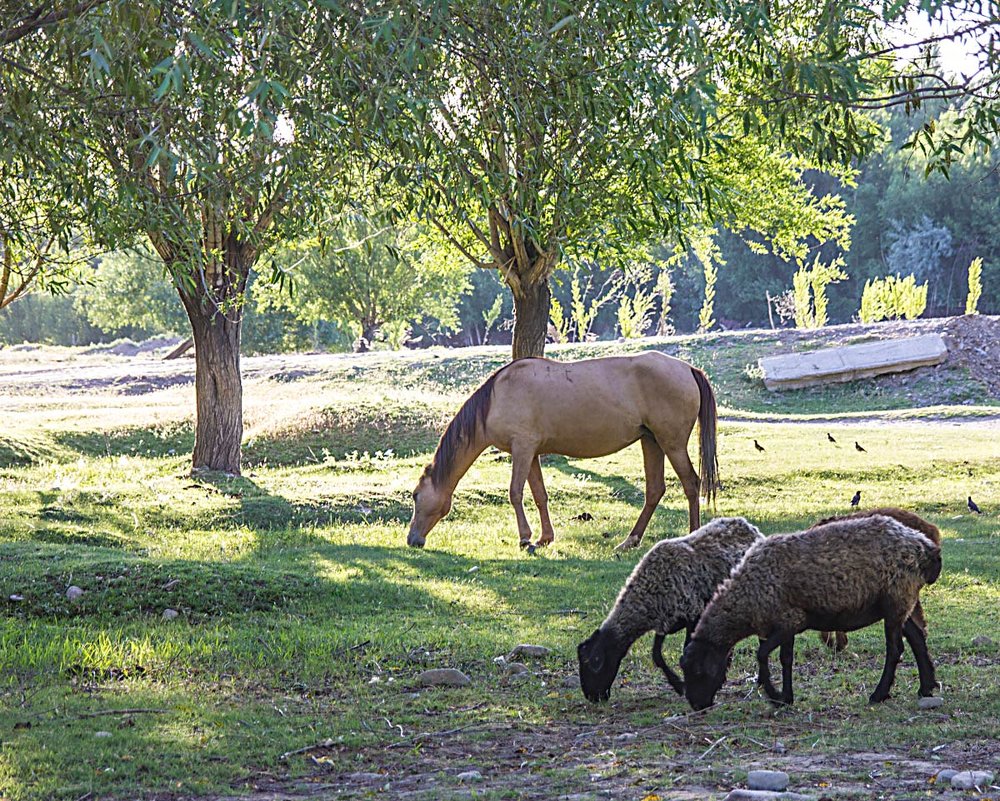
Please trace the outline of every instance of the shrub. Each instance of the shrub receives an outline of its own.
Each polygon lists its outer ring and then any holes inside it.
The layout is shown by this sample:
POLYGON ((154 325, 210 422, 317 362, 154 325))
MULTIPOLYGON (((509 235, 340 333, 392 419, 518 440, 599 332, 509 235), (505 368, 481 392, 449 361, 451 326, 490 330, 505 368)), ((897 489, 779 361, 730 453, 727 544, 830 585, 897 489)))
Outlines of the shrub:
POLYGON ((803 264, 793 276, 793 294, 795 323, 797 328, 821 328, 828 322, 826 288, 830 283, 835 283, 848 277, 846 273, 841 269, 844 265, 843 259, 839 257, 829 264, 822 264, 817 256, 810 270, 803 264))
POLYGON ((914 319, 922 314, 927 305, 927 282, 917 287, 915 277, 911 274, 902 280, 898 275, 867 281, 864 288, 859 315, 862 322, 868 323, 888 319, 914 319))
POLYGON ((970 263, 968 271, 968 292, 965 311, 966 314, 978 314, 978 304, 982 291, 982 259, 977 257, 970 263))

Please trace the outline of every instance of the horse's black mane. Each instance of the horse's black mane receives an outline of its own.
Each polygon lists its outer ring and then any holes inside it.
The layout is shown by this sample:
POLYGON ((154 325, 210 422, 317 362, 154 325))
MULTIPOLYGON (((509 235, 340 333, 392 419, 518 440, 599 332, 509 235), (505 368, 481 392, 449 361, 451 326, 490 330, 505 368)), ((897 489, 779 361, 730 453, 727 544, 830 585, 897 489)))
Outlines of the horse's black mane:
POLYGON ((451 421, 441 438, 431 463, 425 470, 425 475, 429 475, 435 487, 441 486, 449 473, 456 454, 463 442, 468 442, 472 437, 477 426, 485 425, 485 421, 490 409, 494 383, 499 374, 511 365, 509 364, 498 369, 483 382, 465 402, 451 421))

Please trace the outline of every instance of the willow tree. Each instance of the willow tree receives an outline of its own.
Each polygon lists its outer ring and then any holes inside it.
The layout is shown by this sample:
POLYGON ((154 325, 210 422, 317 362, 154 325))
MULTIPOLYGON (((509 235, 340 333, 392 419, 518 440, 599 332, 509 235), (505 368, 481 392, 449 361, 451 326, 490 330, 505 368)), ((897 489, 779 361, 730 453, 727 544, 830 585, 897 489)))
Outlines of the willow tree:
MULTIPOLYGON (((549 277, 560 261, 580 256, 606 258, 649 240, 683 241, 692 228, 731 223, 733 203, 748 206, 742 191, 768 182, 745 180, 724 164, 733 142, 747 140, 763 152, 805 160, 813 166, 850 164, 876 144, 875 132, 863 117, 865 109, 903 101, 919 102, 921 86, 899 76, 881 35, 887 24, 926 2, 828 2, 819 11, 811 1, 774 4, 746 0, 720 5, 710 0, 591 2, 508 0, 455 0, 413 10, 410 26, 424 46, 420 68, 401 75, 394 98, 379 86, 384 111, 382 160, 400 188, 400 204, 431 222, 476 267, 497 270, 512 292, 515 310, 513 358, 542 354, 549 313, 549 277)), ((760 195, 758 229, 768 228, 767 195, 760 195)), ((759 174, 762 165, 744 162, 741 168, 759 174)))
POLYGON ((23 137, 19 147, 58 176, 63 190, 84 208, 83 221, 102 245, 119 248, 144 234, 166 267, 189 319, 195 344, 197 425, 192 467, 239 473, 242 430, 242 392, 239 354, 243 304, 250 272, 270 246, 305 232, 338 187, 359 106, 352 52, 376 39, 378 25, 362 26, 361 15, 333 7, 276 0, 249 5, 211 2, 181 6, 169 3, 105 0, 49 26, 42 26, 4 46, 4 63, 17 73, 22 89, 10 110, 37 121, 35 143, 23 137))

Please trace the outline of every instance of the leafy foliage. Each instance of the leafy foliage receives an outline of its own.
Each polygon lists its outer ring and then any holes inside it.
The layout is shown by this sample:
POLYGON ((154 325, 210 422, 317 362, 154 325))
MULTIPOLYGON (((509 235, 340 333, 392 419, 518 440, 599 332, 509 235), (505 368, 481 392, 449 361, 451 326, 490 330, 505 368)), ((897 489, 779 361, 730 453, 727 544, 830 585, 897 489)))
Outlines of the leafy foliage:
POLYGON ((866 282, 862 298, 859 316, 862 322, 867 323, 888 319, 914 319, 920 316, 926 308, 927 298, 927 284, 916 285, 915 277, 911 274, 904 279, 890 275, 885 278, 866 282))
POLYGON ((399 347, 411 320, 427 315, 434 316, 444 327, 456 324, 455 305, 458 297, 467 287, 466 275, 449 250, 436 246, 414 226, 396 227, 355 212, 339 215, 323 228, 320 237, 303 241, 282 254, 281 275, 291 283, 289 292, 270 292, 268 303, 286 308, 307 325, 329 320, 352 332, 354 338, 363 337, 371 343, 380 332, 392 347, 399 347))
POLYGON ((968 273, 968 291, 965 309, 965 314, 978 314, 978 305, 982 292, 982 259, 978 257, 970 262, 968 273))
POLYGON ((840 258, 829 264, 821 263, 819 255, 814 260, 810 269, 803 265, 793 275, 793 294, 795 313, 794 317, 797 328, 822 328, 828 322, 826 287, 848 277, 842 268, 845 262, 840 258))

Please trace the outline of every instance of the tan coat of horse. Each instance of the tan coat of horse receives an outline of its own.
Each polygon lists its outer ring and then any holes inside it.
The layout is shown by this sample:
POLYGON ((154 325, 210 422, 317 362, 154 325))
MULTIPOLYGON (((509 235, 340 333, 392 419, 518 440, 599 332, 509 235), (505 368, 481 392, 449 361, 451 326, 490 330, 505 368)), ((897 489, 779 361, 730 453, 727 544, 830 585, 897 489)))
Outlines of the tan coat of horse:
POLYGON ((700 527, 699 489, 706 498, 713 498, 717 483, 716 436, 716 402, 705 373, 682 361, 653 350, 636 355, 567 362, 538 358, 519 359, 493 373, 468 399, 444 432, 431 464, 425 470, 413 493, 414 507, 407 540, 410 546, 423 546, 428 532, 450 511, 455 486, 485 448, 491 445, 512 455, 512 472, 509 495, 516 517, 521 546, 529 545, 532 534, 523 506, 523 488, 527 481, 540 515, 541 533, 537 546, 551 543, 554 537, 538 455, 552 453, 578 458, 608 456, 639 440, 643 451, 645 474, 645 504, 629 536, 617 547, 626 548, 637 546, 665 489, 664 458, 668 460, 680 479, 689 505, 689 529, 700 527), (700 425, 701 481, 688 456, 687 444, 696 422, 700 425))

